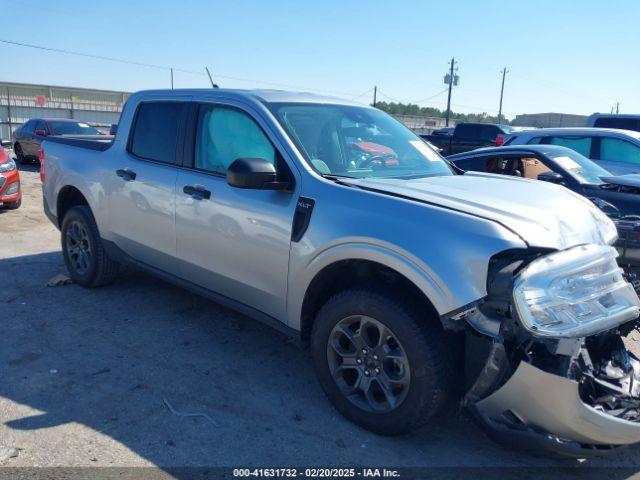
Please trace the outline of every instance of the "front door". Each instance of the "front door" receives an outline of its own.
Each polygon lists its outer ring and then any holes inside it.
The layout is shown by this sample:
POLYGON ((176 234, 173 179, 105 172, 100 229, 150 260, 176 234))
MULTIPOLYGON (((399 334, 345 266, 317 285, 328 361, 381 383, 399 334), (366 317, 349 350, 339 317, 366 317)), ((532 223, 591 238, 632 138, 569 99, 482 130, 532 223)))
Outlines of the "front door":
POLYGON ((193 127, 194 132, 187 167, 178 173, 176 185, 176 229, 177 251, 184 278, 208 289, 261 311, 276 318, 284 318, 286 311, 286 293, 291 231, 297 197, 298 182, 294 182, 293 171, 274 146, 274 140, 258 117, 238 107, 207 103, 198 105, 193 114, 197 119, 193 127), (291 180, 291 191, 250 190, 234 188, 227 184, 225 177, 228 166, 237 158, 263 158, 275 164, 279 174, 291 180))
POLYGON ((178 274, 175 256, 175 188, 179 161, 180 129, 184 122, 188 103, 179 101, 148 101, 140 104, 131 128, 131 134, 128 144, 122 147, 122 152, 118 152, 114 163, 114 171, 108 172, 111 188, 109 199, 109 214, 110 230, 117 245, 136 260, 169 273, 178 274))

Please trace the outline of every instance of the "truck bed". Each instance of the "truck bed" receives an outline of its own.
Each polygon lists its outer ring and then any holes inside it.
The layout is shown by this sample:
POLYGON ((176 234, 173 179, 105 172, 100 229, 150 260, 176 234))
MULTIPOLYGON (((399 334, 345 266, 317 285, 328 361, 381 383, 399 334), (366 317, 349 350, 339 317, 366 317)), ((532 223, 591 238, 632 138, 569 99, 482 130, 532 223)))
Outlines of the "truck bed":
POLYGON ((106 151, 113 143, 114 136, 108 135, 65 135, 53 136, 47 136, 45 141, 49 143, 59 143, 71 146, 88 149, 99 151, 106 151))

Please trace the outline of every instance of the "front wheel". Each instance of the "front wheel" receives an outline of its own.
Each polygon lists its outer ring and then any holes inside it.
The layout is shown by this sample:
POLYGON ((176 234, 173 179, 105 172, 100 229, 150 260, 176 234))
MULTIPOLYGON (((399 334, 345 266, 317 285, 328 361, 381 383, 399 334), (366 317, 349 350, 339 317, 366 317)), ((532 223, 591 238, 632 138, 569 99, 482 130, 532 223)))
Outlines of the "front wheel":
POLYGON ((109 258, 104 248, 93 216, 88 206, 82 205, 71 208, 64 216, 61 231, 61 238, 64 260, 70 276, 73 282, 85 287, 98 287, 109 283, 115 279, 118 271, 118 264, 109 258))
POLYGON ((367 290, 348 290, 333 297, 320 309, 313 326, 311 345, 314 367, 325 392, 334 405, 346 418, 367 429, 383 435, 394 435, 408 432, 423 425, 446 405, 451 389, 453 354, 454 349, 437 319, 429 318, 428 314, 398 302, 386 294, 367 290))

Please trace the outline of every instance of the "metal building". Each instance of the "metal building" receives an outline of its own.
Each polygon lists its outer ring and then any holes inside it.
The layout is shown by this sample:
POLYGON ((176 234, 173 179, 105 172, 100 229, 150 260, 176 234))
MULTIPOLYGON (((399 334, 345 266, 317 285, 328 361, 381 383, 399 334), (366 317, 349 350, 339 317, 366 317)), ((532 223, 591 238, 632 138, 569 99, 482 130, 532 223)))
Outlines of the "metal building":
MULTIPOLYGON (((430 134, 435 130, 446 127, 446 122, 445 118, 439 117, 430 117, 413 115, 391 114, 394 118, 402 123, 417 134, 430 134)), ((456 123, 453 119, 450 123, 450 127, 455 127, 456 123)))
POLYGON ((545 128, 568 127, 584 127, 586 124, 587 116, 581 115, 557 113, 539 113, 535 114, 525 114, 517 115, 510 125, 516 126, 545 128))
POLYGON ((93 126, 108 129, 111 124, 117 123, 124 103, 129 96, 128 92, 87 89, 83 88, 0 82, 0 138, 4 140, 13 140, 13 131, 29 119, 41 117, 72 118, 89 124, 93 126))

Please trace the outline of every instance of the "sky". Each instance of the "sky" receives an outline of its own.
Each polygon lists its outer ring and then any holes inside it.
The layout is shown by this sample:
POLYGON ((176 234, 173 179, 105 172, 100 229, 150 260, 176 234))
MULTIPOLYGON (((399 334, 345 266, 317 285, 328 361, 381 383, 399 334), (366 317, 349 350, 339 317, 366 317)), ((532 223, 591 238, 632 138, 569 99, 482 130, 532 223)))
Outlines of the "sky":
MULTIPOLYGON (((36 0, 0 0, 0 39, 173 68, 175 88, 210 86, 203 67, 208 66, 216 83, 228 88, 273 88, 310 91, 371 103, 374 85, 378 87, 378 100, 411 102, 445 109, 446 89, 443 77, 453 56, 458 63, 459 86, 454 88, 451 107, 455 112, 496 114, 499 107, 501 69, 507 67, 503 112, 509 119, 520 113, 554 112, 584 114, 609 111, 619 101, 621 113, 640 113, 640 0, 523 1, 463 0, 357 0, 253 0, 107 1, 63 0, 42 3, 36 0)), ((119 63, 0 43, 0 81, 8 81, 128 91, 170 87, 169 69, 119 63)))

